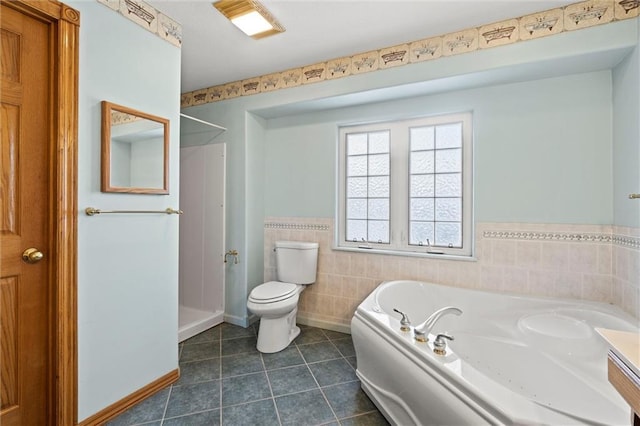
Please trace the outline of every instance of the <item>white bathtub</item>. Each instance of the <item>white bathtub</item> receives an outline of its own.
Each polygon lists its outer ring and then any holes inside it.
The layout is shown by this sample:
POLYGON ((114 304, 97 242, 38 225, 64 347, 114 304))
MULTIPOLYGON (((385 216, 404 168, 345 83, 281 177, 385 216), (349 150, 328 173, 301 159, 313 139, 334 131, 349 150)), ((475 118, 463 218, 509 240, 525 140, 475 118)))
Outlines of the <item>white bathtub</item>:
POLYGON ((593 329, 597 327, 638 332, 637 321, 614 306, 592 302, 527 297, 470 290, 413 281, 392 281, 383 283, 361 303, 352 320, 352 335, 357 356, 357 373, 363 388, 390 421, 399 425, 475 425, 479 424, 556 425, 579 424, 629 425, 631 409, 607 381, 606 361, 608 346, 593 329), (431 313, 444 306, 455 306, 463 310, 462 316, 444 316, 436 323, 428 343, 415 342, 413 332, 400 332, 400 315, 393 311, 393 307, 408 314, 413 326, 423 322, 431 313), (433 353, 434 335, 445 331, 456 339, 448 343, 447 354, 441 357, 433 353))

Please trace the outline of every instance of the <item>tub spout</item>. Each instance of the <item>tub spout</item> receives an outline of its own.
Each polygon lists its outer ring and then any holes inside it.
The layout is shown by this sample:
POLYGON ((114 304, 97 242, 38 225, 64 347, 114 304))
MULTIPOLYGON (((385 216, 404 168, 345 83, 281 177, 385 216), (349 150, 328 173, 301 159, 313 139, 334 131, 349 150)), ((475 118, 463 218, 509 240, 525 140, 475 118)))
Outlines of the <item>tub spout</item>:
POLYGON ((438 310, 428 317, 425 321, 414 328, 414 336, 417 341, 424 342, 428 341, 428 335, 431 331, 435 325, 438 320, 443 316, 447 314, 454 314, 458 316, 462 314, 462 310, 456 307, 448 306, 450 307, 445 307, 438 310))

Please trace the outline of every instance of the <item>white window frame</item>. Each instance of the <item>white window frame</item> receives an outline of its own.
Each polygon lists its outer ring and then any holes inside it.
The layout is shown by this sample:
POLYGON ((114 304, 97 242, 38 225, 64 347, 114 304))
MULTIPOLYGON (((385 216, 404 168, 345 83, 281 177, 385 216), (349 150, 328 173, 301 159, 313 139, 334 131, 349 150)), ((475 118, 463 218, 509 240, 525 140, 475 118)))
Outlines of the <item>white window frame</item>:
POLYGON ((473 145, 472 112, 462 112, 411 119, 353 125, 343 125, 338 128, 337 188, 335 249, 355 251, 416 256, 441 256, 459 258, 472 258, 474 253, 473 198, 473 145), (410 150, 409 129, 413 127, 432 126, 462 122, 462 248, 436 246, 432 241, 430 246, 409 245, 408 237, 409 227, 409 154, 410 150), (390 244, 380 244, 373 242, 361 242, 346 241, 346 135, 352 133, 373 132, 387 130, 391 131, 390 190, 390 244))

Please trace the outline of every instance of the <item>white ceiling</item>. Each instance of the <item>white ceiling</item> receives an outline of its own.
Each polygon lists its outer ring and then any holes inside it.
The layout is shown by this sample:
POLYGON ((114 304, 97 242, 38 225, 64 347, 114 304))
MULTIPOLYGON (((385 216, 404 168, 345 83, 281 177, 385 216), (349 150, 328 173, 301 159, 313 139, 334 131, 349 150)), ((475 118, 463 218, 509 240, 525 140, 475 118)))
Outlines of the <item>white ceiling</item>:
POLYGON ((153 0, 147 2, 183 25, 181 92, 190 91, 303 66, 457 31, 575 3, 575 0, 296 0, 265 0, 261 1, 286 29, 284 33, 258 40, 246 36, 237 29, 212 6, 212 0, 153 0))

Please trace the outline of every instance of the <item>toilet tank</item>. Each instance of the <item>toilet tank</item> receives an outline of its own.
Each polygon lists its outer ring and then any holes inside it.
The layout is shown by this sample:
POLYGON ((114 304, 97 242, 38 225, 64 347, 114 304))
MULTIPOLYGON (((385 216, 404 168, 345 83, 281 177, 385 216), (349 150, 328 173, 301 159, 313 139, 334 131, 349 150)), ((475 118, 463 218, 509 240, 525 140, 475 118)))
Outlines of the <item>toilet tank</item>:
POLYGON ((276 272, 278 281, 299 284, 311 284, 316 281, 316 277, 318 253, 318 243, 309 242, 275 241, 276 261, 276 272))

